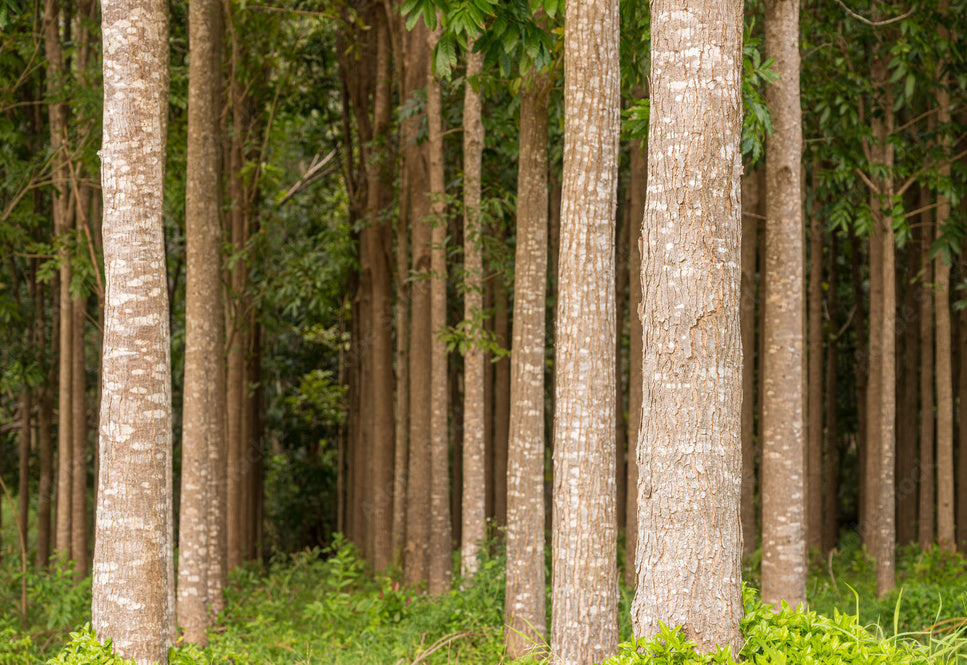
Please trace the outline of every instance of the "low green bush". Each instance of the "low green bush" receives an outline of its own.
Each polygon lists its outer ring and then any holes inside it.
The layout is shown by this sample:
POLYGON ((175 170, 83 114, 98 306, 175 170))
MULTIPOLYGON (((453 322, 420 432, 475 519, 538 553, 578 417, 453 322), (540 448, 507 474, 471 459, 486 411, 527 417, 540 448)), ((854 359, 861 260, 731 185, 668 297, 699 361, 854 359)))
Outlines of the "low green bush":
MULTIPOLYGON (((862 665, 913 665, 937 662, 937 656, 918 642, 902 638, 885 639, 874 635, 859 624, 855 616, 835 612, 833 617, 823 616, 814 611, 794 610, 784 605, 779 613, 760 602, 754 590, 746 587, 744 591, 745 613, 742 623, 745 644, 740 654, 739 662, 767 665, 849 664, 862 665)), ((727 649, 710 654, 700 654, 694 651, 695 643, 688 640, 681 627, 670 628, 663 626, 659 636, 622 644, 618 655, 606 661, 606 665, 695 665, 737 663, 727 649)))

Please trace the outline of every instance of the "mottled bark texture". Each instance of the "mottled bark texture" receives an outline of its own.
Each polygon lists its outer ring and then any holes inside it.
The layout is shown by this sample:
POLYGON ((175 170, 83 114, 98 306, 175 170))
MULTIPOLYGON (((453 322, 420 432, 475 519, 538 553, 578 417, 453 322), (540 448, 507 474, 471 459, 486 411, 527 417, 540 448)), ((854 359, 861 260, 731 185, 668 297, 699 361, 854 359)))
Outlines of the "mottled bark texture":
POLYGON ((524 77, 521 96, 517 199, 517 229, 513 336, 511 356, 511 404, 508 455, 506 547, 507 555, 505 610, 505 641, 509 658, 519 658, 546 643, 545 573, 544 436, 545 309, 546 303, 548 195, 547 178, 549 80, 547 76, 530 74, 524 77))
POLYGON ((648 188, 642 240, 643 410, 638 442, 638 583, 631 612, 636 637, 656 635, 660 624, 682 625, 699 650, 709 651, 720 645, 741 649, 741 535, 740 531, 742 352, 739 321, 741 205, 741 80, 742 4, 736 0, 717 2, 655 0, 652 4, 651 112, 649 130, 648 188))
POLYGON ((804 311, 804 239, 801 190, 802 127, 799 82, 799 1, 770 0, 766 1, 765 44, 767 57, 773 58, 780 80, 766 89, 766 101, 772 111, 774 130, 766 145, 766 212, 763 386, 762 535, 762 600, 779 608, 782 600, 794 607, 805 601, 805 478, 804 311))
POLYGON ((615 469, 615 227, 619 128, 618 3, 614 0, 591 0, 567 4, 565 22, 565 135, 561 221, 560 278, 556 329, 552 553, 552 609, 550 641, 553 662, 572 665, 600 662, 617 650, 617 543, 615 469))
POLYGON ((103 231, 106 295, 100 440, 100 464, 93 580, 92 622, 100 640, 111 639, 116 653, 144 665, 167 662, 167 651, 174 634, 174 596, 171 433, 170 342, 162 212, 168 100, 168 33, 167 4, 158 1, 108 0, 102 4, 104 93, 103 142, 101 150, 104 209, 103 231))
POLYGON ((207 631, 221 606, 221 595, 227 561, 225 557, 226 441, 224 434, 226 382, 224 353, 225 333, 221 287, 220 153, 221 69, 221 7, 217 0, 193 0, 189 6, 189 80, 186 194, 186 322, 179 559, 177 599, 177 620, 187 642, 207 644, 207 631))
POLYGON ((869 512, 867 525, 862 527, 876 561, 877 594, 881 599, 895 587, 895 419, 896 415, 895 354, 896 306, 895 281, 895 238, 890 213, 894 190, 893 173, 894 149, 888 140, 894 130, 893 98, 890 90, 888 65, 884 57, 876 57, 871 64, 871 79, 874 91, 877 95, 876 105, 882 111, 871 119, 871 140, 868 148, 871 164, 877 168, 870 196, 873 230, 870 240, 870 380, 867 401, 868 440, 866 478, 869 483, 869 512))
POLYGON ((483 320, 483 271, 479 214, 481 195, 482 158, 484 143, 484 127, 482 121, 482 98, 478 78, 483 68, 483 53, 473 53, 473 41, 468 44, 466 80, 464 91, 463 131, 464 187, 463 195, 464 211, 463 221, 464 247, 464 320, 473 332, 464 355, 464 369, 461 534, 461 554, 462 576, 470 579, 477 571, 479 549, 486 536, 486 510, 484 400, 484 375, 486 370, 484 351, 477 342, 483 320))
MULTIPOLYGON (((415 141, 424 117, 417 114, 401 122, 405 187, 404 194, 410 230, 412 280, 410 284, 411 323, 409 343, 409 447, 406 501, 406 533, 404 555, 404 579, 409 584, 415 586, 427 581, 429 576, 430 511, 431 497, 431 353, 431 210, 429 174, 429 145, 415 141)), ((402 99, 408 100, 420 90, 426 88, 430 61, 427 30, 421 21, 403 36, 404 75, 402 99)))
MULTIPOLYGON (((430 538, 428 591, 437 596, 450 590, 452 559, 452 537, 450 513, 450 493, 448 451, 448 405, 449 399, 446 343, 441 336, 447 325, 447 280, 446 251, 447 233, 444 164, 442 93, 440 84, 431 67, 427 67, 427 113, 429 152, 430 215, 431 235, 430 324, 429 337, 431 374, 430 389, 430 538)), ((431 53, 440 35, 435 30, 427 35, 427 51, 431 53)))

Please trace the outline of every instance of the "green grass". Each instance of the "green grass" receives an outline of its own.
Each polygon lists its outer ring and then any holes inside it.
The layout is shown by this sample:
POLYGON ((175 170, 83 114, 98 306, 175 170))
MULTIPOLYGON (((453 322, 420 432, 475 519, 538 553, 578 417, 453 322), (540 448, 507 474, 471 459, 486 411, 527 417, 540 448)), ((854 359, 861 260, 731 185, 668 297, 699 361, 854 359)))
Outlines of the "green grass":
MULTIPOLYGON (((263 569, 253 566, 234 572, 226 596, 226 610, 206 649, 180 646, 172 650, 172 665, 198 665, 203 663, 376 665, 465 663, 482 665, 503 662, 502 621, 504 600, 503 561, 498 557, 483 560, 481 572, 468 587, 434 599, 402 587, 393 576, 372 577, 350 544, 338 539, 332 548, 279 557, 263 569)), ((854 540, 846 537, 842 551, 812 569, 808 584, 810 611, 784 610, 777 614, 757 601, 755 568, 750 568, 745 593, 746 615, 742 626, 746 641, 740 663, 967 663, 967 639, 963 638, 967 614, 967 562, 962 555, 906 548, 898 557, 898 591, 880 602, 874 598, 874 563, 854 540)), ((20 563, 8 540, 0 567, 0 665, 50 662, 65 665, 117 663, 84 626, 89 620, 90 580, 77 582, 65 566, 41 574, 28 570, 26 619, 22 616, 20 563)), ((668 627, 661 637, 632 643, 628 613, 632 593, 623 587, 621 602, 621 650, 608 665, 734 663, 730 653, 699 656, 681 631, 668 627)))

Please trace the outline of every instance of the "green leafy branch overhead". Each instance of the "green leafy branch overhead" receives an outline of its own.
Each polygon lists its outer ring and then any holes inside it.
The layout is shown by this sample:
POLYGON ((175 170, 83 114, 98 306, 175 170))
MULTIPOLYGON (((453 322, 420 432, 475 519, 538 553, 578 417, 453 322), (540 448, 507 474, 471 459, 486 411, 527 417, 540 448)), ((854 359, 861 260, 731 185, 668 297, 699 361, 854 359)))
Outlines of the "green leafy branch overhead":
POLYGON ((444 78, 450 77, 457 62, 458 50, 466 51, 472 42, 474 50, 485 53, 486 67, 498 67, 502 76, 509 77, 513 71, 515 62, 519 71, 540 70, 554 62, 559 33, 549 22, 563 16, 564 0, 515 0, 511 2, 498 2, 494 0, 462 0, 455 2, 444 0, 405 0, 401 9, 407 29, 411 29, 421 20, 432 30, 440 29, 440 35, 434 51, 433 60, 435 71, 444 78))

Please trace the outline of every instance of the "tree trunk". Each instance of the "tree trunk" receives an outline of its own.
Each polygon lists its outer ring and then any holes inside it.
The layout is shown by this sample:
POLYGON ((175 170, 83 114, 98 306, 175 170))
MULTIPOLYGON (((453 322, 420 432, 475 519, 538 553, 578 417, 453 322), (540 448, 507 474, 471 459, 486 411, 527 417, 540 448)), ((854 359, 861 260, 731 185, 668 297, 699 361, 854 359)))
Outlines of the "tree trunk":
POLYGON ((560 280, 555 340, 555 378, 552 610, 550 639, 553 662, 571 665, 598 662, 614 654, 618 642, 617 607, 615 448, 615 337, 614 250, 620 117, 619 112, 618 3, 613 0, 593 0, 567 4, 565 24, 565 134, 561 224, 560 280))
MULTIPOLYGON (((934 452, 935 423, 934 400, 934 320, 933 273, 934 265, 930 257, 930 249, 934 238, 932 210, 925 210, 921 215, 919 303, 920 339, 920 461, 918 541, 923 550, 931 548, 935 541, 934 535, 935 529, 934 515, 935 497, 934 475, 935 471, 934 452)), ((922 187, 919 202, 921 207, 929 206, 929 191, 922 187)))
POLYGON ((509 659, 521 658, 546 643, 545 529, 544 492, 545 423, 544 418, 545 326, 547 263, 548 193, 547 181, 548 115, 551 83, 548 76, 531 73, 524 77, 521 95, 518 180, 513 343, 511 357, 511 406, 509 432, 507 490, 505 640, 509 659))
POLYGON ((766 197, 764 373, 762 489, 762 600, 778 609, 783 599, 793 607, 805 602, 806 555, 804 501, 805 496, 804 441, 805 396, 803 392, 804 318, 804 247, 800 177, 801 171, 802 131, 799 83, 800 60, 798 43, 799 3, 795 2, 766 2, 765 41, 767 57, 773 58, 780 81, 766 89, 766 101, 772 110, 774 131, 766 146, 766 197))
POLYGON ((615 373, 616 381, 615 412, 615 449, 616 527, 619 532, 625 527, 627 520, 627 472, 625 462, 627 456, 627 426, 626 421, 623 350, 624 323, 628 299, 630 227, 630 194, 624 198, 626 204, 619 207, 619 213, 616 218, 615 245, 615 319, 616 325, 615 348, 615 373))
MULTIPOLYGON (((493 429, 494 467, 493 476, 494 510, 496 526, 501 527, 506 525, 507 501, 507 478, 510 407, 510 359, 506 355, 494 362, 494 422, 493 429)), ((495 341, 500 348, 507 349, 511 346, 511 327, 509 293, 503 275, 499 275, 495 288, 495 308, 494 327, 495 341)))
POLYGON ((393 331, 391 245, 391 230, 383 215, 392 203, 393 153, 388 139, 392 120, 392 55, 387 20, 382 7, 375 6, 376 42, 375 90, 373 98, 372 147, 367 147, 367 223, 360 235, 361 246, 365 237, 371 274, 370 327, 371 343, 367 346, 371 359, 370 389, 372 465, 371 487, 372 513, 370 528, 373 535, 372 562, 376 570, 383 571, 393 562, 393 508, 395 426, 393 410, 393 331))
MULTIPOLYGON (((447 285, 446 240, 447 236, 444 161, 442 97, 441 86, 431 67, 427 67, 427 116, 429 144, 429 162, 431 246, 430 315, 430 435, 430 472, 431 476, 429 577, 428 590, 432 595, 442 595, 450 590, 452 547, 449 490, 450 486, 448 455, 448 406, 449 398, 446 342, 441 338, 447 324, 447 285)), ((431 53, 439 37, 435 31, 427 35, 427 51, 431 53)))
POLYGON ((71 489, 71 514, 70 518, 71 540, 70 550, 74 564, 73 568, 77 577, 86 577, 89 571, 87 544, 87 463, 87 417, 84 342, 84 333, 86 313, 86 299, 78 297, 72 301, 71 310, 72 321, 71 358, 72 363, 71 376, 72 381, 71 396, 71 469, 70 473, 71 489))
MULTIPOLYGON (((70 218, 69 170, 63 144, 68 118, 67 104, 63 102, 53 102, 48 107, 51 147, 53 155, 52 178, 54 189, 52 209, 55 236, 65 244, 58 250, 59 268, 59 317, 58 386, 57 467, 54 548, 56 556, 66 561, 71 559, 71 532, 70 528, 72 487, 71 481, 72 421, 71 397, 72 383, 72 313, 70 292, 71 270, 66 235, 72 225, 70 218)), ((46 77, 48 94, 56 96, 64 73, 63 55, 60 38, 61 13, 58 0, 46 0, 44 14, 45 52, 48 63, 46 77)))
MULTIPOLYGON (((950 298, 950 268, 941 251, 934 260, 935 287, 934 291, 936 323, 937 411, 937 447, 936 451, 937 485, 937 541, 944 550, 954 550, 956 545, 954 510, 954 459, 953 446, 954 406, 952 380, 952 344, 950 298)), ((938 65, 937 106, 938 110, 937 123, 942 128, 951 123, 950 111, 949 76, 947 72, 947 61, 938 65)), ((941 192, 938 196, 936 239, 940 240, 949 221, 951 209, 950 200, 941 192)), ((938 176, 944 181, 950 178, 951 163, 942 157, 943 161, 938 167, 938 176)), ((951 153, 951 141, 947 134, 943 132, 941 142, 945 157, 951 153)), ((943 42, 949 41, 950 31, 942 22, 938 27, 938 35, 943 42)), ((945 11, 949 5, 949 0, 942 0, 941 11, 945 11)))
MULTIPOLYGON (((431 351, 433 331, 431 317, 431 207, 428 145, 415 143, 421 117, 414 116, 404 120, 401 127, 406 175, 406 195, 411 232, 412 273, 415 277, 411 285, 411 320, 409 356, 409 448, 407 494, 406 538, 404 570, 406 583, 415 586, 429 579, 429 548, 431 521, 431 351)), ((425 88, 430 65, 426 27, 419 23, 404 38, 405 77, 402 98, 407 101, 418 90, 425 88)))
MULTIPOLYGON (((839 530, 839 506, 840 448, 837 407, 838 402, 837 351, 837 339, 831 337, 826 358, 826 387, 827 413, 825 459, 825 488, 823 508, 824 520, 823 552, 827 553, 837 546, 839 530)), ((835 329, 838 311, 838 304, 836 280, 837 276, 836 251, 837 244, 835 235, 831 238, 828 262, 828 275, 827 280, 830 286, 827 307, 830 321, 835 329)))
MULTIPOLYGON (((806 553, 822 553, 823 533, 823 467, 824 417, 823 391, 825 379, 824 364, 823 281, 823 250, 825 230, 818 203, 810 216, 808 306, 808 429, 806 476, 806 553)), ((832 409, 832 404, 828 403, 826 407, 832 409)), ((814 183, 817 175, 813 174, 814 183)))
MULTIPOLYGON (((242 431, 245 385, 245 350, 247 346, 247 331, 245 327, 244 294, 247 287, 247 267, 245 257, 239 257, 229 269, 229 304, 226 323, 226 467, 226 560, 229 571, 244 562, 243 523, 243 482, 246 451, 242 431)), ((240 255, 245 245, 245 215, 246 201, 244 177, 242 173, 244 167, 245 102, 241 81, 239 37, 232 26, 231 31, 230 79, 229 92, 231 108, 232 128, 229 150, 229 196, 231 203, 227 236, 231 242, 233 252, 240 255)), ((231 9, 227 8, 228 16, 231 25, 231 9)))
POLYGON ((463 577, 468 579, 474 576, 478 568, 478 550, 486 537, 486 507, 484 417, 484 383, 485 363, 484 352, 479 343, 483 314, 483 272, 480 223, 478 218, 481 198, 482 158, 484 143, 484 129, 482 121, 482 103, 479 77, 483 68, 483 53, 473 53, 474 45, 471 40, 467 47, 467 80, 464 87, 463 138, 464 178, 464 318, 470 337, 464 355, 464 398, 463 419, 461 563, 463 577))
POLYGON ((174 638, 174 594, 172 488, 172 428, 169 319, 163 236, 163 199, 168 101, 168 34, 166 3, 111 0, 103 3, 104 103, 102 170, 104 258, 107 292, 105 319, 100 464, 93 583, 92 623, 101 641, 111 639, 115 652, 140 664, 167 663, 167 650, 174 638))
POLYGON ((22 388, 19 404, 21 426, 18 444, 18 510, 17 529, 20 541, 26 550, 29 520, 29 459, 31 443, 33 399, 33 393, 25 383, 22 388))
POLYGON ((641 317, 642 297, 641 284, 642 248, 642 223, 644 215, 647 184, 647 140, 636 140, 631 143, 630 150, 629 182, 631 226, 629 295, 629 373, 627 438, 628 442, 627 465, 627 496, 625 536, 625 583, 632 588, 636 585, 635 561, 638 536, 637 517, 638 511, 637 488, 637 456, 636 451, 642 412, 642 324, 641 317))
MULTIPOLYGON (((897 376, 898 403, 897 426, 897 467, 896 480, 897 504, 896 509, 897 531, 897 543, 903 545, 917 541, 917 496, 919 476, 918 449, 918 394, 919 334, 919 308, 920 286, 907 277, 901 282, 905 285, 902 308, 901 329, 896 332, 902 336, 902 367, 897 376)), ((911 276, 917 275, 920 269, 920 254, 918 242, 911 242, 906 249, 906 275, 911 276)))
POLYGON ((221 6, 217 1, 193 1, 189 7, 189 101, 185 216, 186 230, 186 301, 185 362, 179 540, 177 620, 187 642, 207 645, 207 630, 220 609, 224 569, 226 479, 224 426, 226 387, 224 350, 225 334, 221 287, 221 259, 222 241, 220 183, 221 41, 221 6))
POLYGON ((756 443, 755 430, 756 385, 755 381, 756 305, 756 267, 757 243, 761 195, 762 171, 758 170, 744 174, 742 181, 742 208, 740 315, 740 326, 743 352, 742 377, 741 447, 742 451, 742 484, 740 510, 743 539, 743 558, 749 558, 756 550, 755 471, 756 443))
POLYGON ((741 647, 741 427, 740 240, 742 4, 738 1, 675 3, 657 0, 651 4, 651 111, 649 133, 648 192, 643 233, 642 293, 648 294, 643 303, 643 412, 638 444, 638 585, 631 611, 635 637, 658 634, 659 624, 684 626, 686 635, 703 653, 727 645, 736 655, 741 647))
MULTIPOLYGON (((967 549, 967 308, 959 311, 957 331, 958 335, 958 432, 957 501, 957 528, 958 540, 961 550, 967 549)), ((961 262, 961 279, 964 275, 964 263, 961 262)))
POLYGON ((896 303, 895 292, 895 247, 892 220, 888 215, 893 199, 893 149, 888 140, 894 129, 892 96, 888 86, 889 73, 885 59, 876 57, 871 66, 872 87, 883 97, 877 102, 883 113, 872 118, 871 162, 882 169, 886 174, 876 179, 876 190, 871 193, 871 206, 874 230, 871 240, 871 264, 875 259, 879 265, 871 266, 870 361, 870 391, 867 398, 869 446, 868 450, 867 477, 870 481, 870 521, 865 533, 871 537, 872 551, 877 560, 877 594, 881 599, 895 586, 895 489, 894 485, 895 453, 895 334, 896 303))

